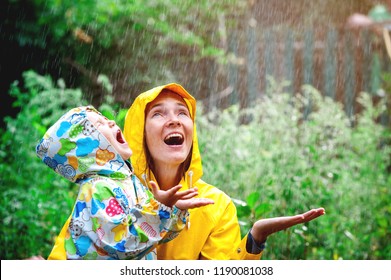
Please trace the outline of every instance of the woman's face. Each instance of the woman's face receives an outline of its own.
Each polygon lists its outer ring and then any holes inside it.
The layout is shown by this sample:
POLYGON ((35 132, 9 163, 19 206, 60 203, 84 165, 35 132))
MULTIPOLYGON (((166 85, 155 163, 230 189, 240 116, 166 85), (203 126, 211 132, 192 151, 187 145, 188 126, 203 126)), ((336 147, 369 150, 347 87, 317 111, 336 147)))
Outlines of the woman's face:
POLYGON ((102 115, 100 115, 95 112, 87 112, 87 116, 97 130, 104 135, 109 142, 113 147, 120 155, 124 160, 129 159, 132 154, 132 152, 127 143, 124 139, 125 139, 120 129, 114 121, 108 119, 102 115))
POLYGON ((193 135, 193 121, 191 117, 187 106, 184 100, 179 95, 172 92, 163 91, 155 100, 148 104, 146 109, 145 130, 146 143, 154 163, 157 168, 169 167, 176 168, 185 161, 192 147, 193 135))

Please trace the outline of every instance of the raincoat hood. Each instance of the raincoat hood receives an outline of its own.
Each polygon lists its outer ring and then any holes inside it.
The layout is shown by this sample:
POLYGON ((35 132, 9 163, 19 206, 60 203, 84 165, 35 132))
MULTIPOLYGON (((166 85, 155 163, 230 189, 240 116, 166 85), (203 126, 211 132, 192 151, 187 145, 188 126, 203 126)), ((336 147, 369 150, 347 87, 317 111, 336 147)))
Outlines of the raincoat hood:
MULTIPOLYGON (((163 89, 167 89, 181 96, 187 105, 194 124, 192 157, 190 165, 187 171, 187 177, 191 177, 191 181, 195 182, 202 177, 202 169, 201 158, 198 145, 195 120, 196 114, 196 101, 193 96, 188 93, 181 85, 174 83, 164 85, 153 88, 139 95, 134 101, 128 111, 125 119, 124 132, 124 136, 133 152, 131 159, 135 174, 140 178, 145 177, 142 175, 150 173, 148 168, 143 144, 145 119, 145 111, 147 104, 156 99, 163 89)), ((184 185, 185 181, 180 183, 184 185)))
MULTIPOLYGON (((143 175, 150 175, 147 164, 143 145, 145 120, 145 110, 148 104, 157 98, 163 89, 167 89, 178 94, 183 98, 187 105, 194 124, 193 139, 193 145, 190 165, 180 183, 184 189, 195 186, 198 190, 199 197, 209 198, 213 200, 215 204, 188 210, 190 213, 185 228, 176 238, 157 247, 157 257, 162 260, 209 259, 221 260, 232 259, 259 259, 261 254, 248 254, 246 249, 247 237, 241 240, 240 229, 235 206, 229 196, 217 188, 207 183, 202 180, 202 166, 195 124, 196 112, 196 101, 180 84, 172 83, 151 89, 139 95, 134 101, 128 111, 125 119, 124 136, 133 152, 131 159, 135 174, 141 179, 146 180, 143 175)), ((151 181, 156 178, 147 178, 151 181)))
POLYGON ((104 136, 104 135, 97 130, 87 117, 87 111, 93 111, 100 114, 93 106, 85 106, 72 109, 65 114, 53 125, 47 131, 36 147, 36 152, 43 162, 51 168, 57 173, 69 180, 77 183, 85 177, 89 177, 95 174, 119 179, 127 177, 131 175, 131 171, 123 159, 104 136))

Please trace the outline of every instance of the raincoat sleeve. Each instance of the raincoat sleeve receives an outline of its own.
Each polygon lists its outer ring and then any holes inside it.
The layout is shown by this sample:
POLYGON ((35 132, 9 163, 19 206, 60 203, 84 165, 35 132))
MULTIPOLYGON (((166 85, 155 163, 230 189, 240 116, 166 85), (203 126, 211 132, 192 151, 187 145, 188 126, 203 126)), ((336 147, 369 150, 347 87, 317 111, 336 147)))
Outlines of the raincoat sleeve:
POLYGON ((182 211, 175 208, 171 208, 159 203, 147 193, 138 192, 137 201, 133 201, 133 197, 127 193, 119 186, 111 180, 97 179, 82 185, 80 192, 76 201, 69 228, 73 239, 77 246, 78 250, 74 253, 79 255, 83 258, 88 257, 88 253, 95 250, 102 254, 107 254, 111 257, 117 259, 139 259, 145 255, 164 239, 165 235, 172 231, 176 232, 183 228, 187 211, 182 211))
MULTIPOLYGON (((250 233, 248 233, 241 241, 237 250, 234 254, 233 259, 246 260, 258 260, 262 257, 263 248, 258 248, 256 248, 260 246, 257 246, 252 238, 250 233)), ((263 243, 262 246, 263 247, 263 243)))
MULTIPOLYGON (((229 201, 224 209, 221 209, 221 214, 217 216, 213 226, 207 239, 200 253, 200 259, 219 260, 238 259, 237 251, 239 247, 240 239, 240 230, 238 222, 236 216, 236 209, 232 201, 229 201)), ((223 203, 216 203, 221 205, 223 203)))
MULTIPOLYGON (((263 248, 261 249, 257 248, 257 247, 251 235, 250 232, 248 234, 244 236, 245 237, 240 240, 240 235, 237 239, 241 242, 235 244, 234 250, 233 253, 231 248, 232 255, 231 253, 230 259, 235 260, 259 260, 261 257, 263 248)), ((230 216, 237 217, 236 209, 232 201, 229 205, 230 211, 230 215, 226 215, 226 216, 230 216)), ((240 233, 240 228, 239 228, 237 219, 235 219, 235 223, 237 229, 238 227, 240 233)))
MULTIPOLYGON (((167 234, 163 235, 163 236, 159 243, 165 243, 175 238, 181 231, 184 227, 187 219, 189 215, 188 211, 184 211, 177 208, 173 207, 172 211, 171 218, 166 219, 163 217, 161 222, 166 226, 167 230, 167 234)), ((56 239, 55 244, 47 259, 50 260, 67 260, 67 255, 65 249, 65 240, 69 238, 69 233, 68 231, 73 214, 75 210, 74 209, 62 228, 61 232, 56 239)), ((143 215, 143 211, 140 209, 138 207, 135 211, 140 213, 140 215, 143 215)), ((162 213, 164 213, 164 205, 162 205, 162 213)), ((143 191, 149 192, 149 190, 147 189, 143 191)))
POLYGON ((67 233, 67 230, 69 226, 71 220, 71 216, 69 216, 62 229, 60 233, 56 239, 55 244, 52 250, 47 259, 50 260, 66 260, 67 258, 65 248, 65 237, 67 233))
POLYGON ((181 210, 175 206, 170 208, 159 202, 155 199, 151 191, 139 181, 137 177, 133 175, 132 180, 136 191, 139 195, 137 196, 144 202, 145 206, 154 207, 153 205, 159 205, 159 207, 163 209, 167 209, 171 210, 171 216, 163 215, 168 212, 159 210, 159 215, 161 216, 162 222, 166 231, 167 231, 165 235, 162 235, 162 239, 158 243, 165 243, 169 241, 174 239, 184 228, 186 224, 189 214, 188 210, 181 210))
POLYGON ((165 243, 172 240, 177 237, 184 228, 190 213, 186 210, 181 210, 175 206, 171 208, 155 200, 150 190, 142 185, 144 189, 144 193, 147 194, 151 204, 158 204, 159 206, 158 215, 160 216, 162 225, 163 225, 165 235, 161 234, 162 239, 158 243, 165 243))

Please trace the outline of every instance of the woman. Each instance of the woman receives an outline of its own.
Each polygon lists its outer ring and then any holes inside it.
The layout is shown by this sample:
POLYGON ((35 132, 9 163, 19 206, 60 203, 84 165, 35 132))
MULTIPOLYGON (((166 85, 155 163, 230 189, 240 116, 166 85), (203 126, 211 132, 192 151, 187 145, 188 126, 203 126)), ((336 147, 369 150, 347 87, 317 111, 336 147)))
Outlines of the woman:
POLYGON ((260 259, 267 237, 271 234, 302 222, 307 222, 325 213, 323 208, 313 209, 301 215, 260 220, 256 222, 250 232, 241 241, 240 230, 236 214, 236 209, 231 199, 224 192, 202 180, 202 167, 198 144, 195 120, 196 106, 196 101, 181 85, 173 83, 154 88, 141 94, 137 97, 128 111, 125 121, 124 136, 133 151, 132 162, 137 176, 145 181, 156 181, 161 189, 166 190, 178 184, 182 185, 184 190, 197 187, 200 197, 213 199, 214 204, 202 208, 189 210, 190 214, 185 228, 176 239, 157 247, 158 259, 214 259, 218 260, 235 259, 260 259))

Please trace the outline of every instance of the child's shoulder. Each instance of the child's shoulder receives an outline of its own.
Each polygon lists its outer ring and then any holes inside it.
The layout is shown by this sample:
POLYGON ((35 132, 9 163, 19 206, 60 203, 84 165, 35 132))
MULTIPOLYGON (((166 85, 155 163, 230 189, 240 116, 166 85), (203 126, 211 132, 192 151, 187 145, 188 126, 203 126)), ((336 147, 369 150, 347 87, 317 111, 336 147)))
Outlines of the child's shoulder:
POLYGON ((109 177, 103 176, 93 176, 85 180, 80 184, 81 188, 91 188, 98 189, 105 188, 116 189, 114 188, 127 189, 133 186, 133 182, 131 177, 129 177, 122 179, 114 179, 109 177))
POLYGON ((112 179, 107 177, 101 176, 93 176, 83 180, 80 184, 80 188, 83 189, 87 189, 106 188, 111 188, 117 185, 112 179))

